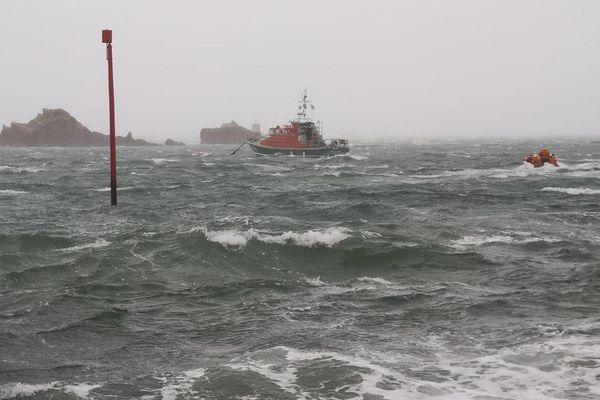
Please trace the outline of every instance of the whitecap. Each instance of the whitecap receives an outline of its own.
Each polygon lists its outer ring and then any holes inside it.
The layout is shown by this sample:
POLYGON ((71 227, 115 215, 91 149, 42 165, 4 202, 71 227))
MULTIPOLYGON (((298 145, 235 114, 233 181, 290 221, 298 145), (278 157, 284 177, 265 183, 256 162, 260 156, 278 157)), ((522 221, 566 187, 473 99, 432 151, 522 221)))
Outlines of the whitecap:
POLYGON ((564 193, 572 195, 593 195, 600 194, 600 189, 582 188, 572 188, 550 187, 545 187, 540 190, 542 191, 555 192, 564 193))
POLYGON ((437 336, 430 336, 423 344, 428 351, 421 353, 434 356, 426 356, 355 350, 347 354, 331 351, 306 351, 284 346, 279 346, 253 354, 251 360, 237 363, 236 368, 252 370, 265 376, 279 386, 300 396, 304 395, 299 378, 303 367, 317 361, 322 364, 330 362, 335 366, 342 366, 360 378, 358 382, 350 385, 347 391, 358 393, 360 398, 399 399, 415 400, 433 397, 446 400, 469 399, 519 399, 523 398, 556 399, 556 394, 575 389, 572 382, 576 382, 577 388, 591 398, 599 398, 600 390, 596 379, 598 362, 593 355, 600 353, 600 341, 588 335, 570 335, 566 337, 550 337, 543 341, 506 347, 471 357, 453 352, 453 347, 437 336), (423 371, 425 376, 432 374, 434 379, 422 377, 418 371, 423 371))
POLYGON ((0 195, 19 195, 26 194, 29 192, 23 191, 7 189, 4 189, 6 190, 0 190, 0 195))
POLYGON ((273 173, 265 173, 257 172, 253 174, 257 176, 275 176, 279 177, 284 175, 279 172, 273 173))
POLYGON ((50 390, 56 388, 59 382, 50 382, 52 383, 37 384, 15 383, 10 383, 0 386, 0 399, 9 399, 25 397, 29 397, 34 395, 38 392, 42 392, 50 390))
MULTIPOLYGON (((381 238, 382 236, 380 233, 364 230, 365 231, 361 231, 361 236, 362 234, 363 239, 370 239, 381 238)), ((361 222, 363 222, 362 219, 361 222)), ((366 221, 367 220, 363 221, 366 222, 366 221)))
POLYGON ((356 166, 353 164, 349 164, 341 163, 343 164, 327 165, 314 164, 314 169, 321 169, 325 168, 326 169, 332 169, 351 168, 356 166))
POLYGON ((205 375, 206 369, 202 368, 196 369, 177 374, 171 374, 167 376, 160 376, 156 378, 164 383, 160 391, 161 396, 163 400, 174 400, 178 398, 190 398, 197 393, 193 388, 194 381, 205 375))
POLYGON ((366 169, 388 169, 390 168, 389 165, 385 164, 381 165, 377 165, 367 166, 366 169))
POLYGON ((369 283, 374 283, 384 285, 392 285, 392 282, 391 282, 379 277, 365 277, 367 276, 356 279, 360 282, 369 283))
POLYGON ((523 244, 537 242, 545 242, 552 243, 557 241, 559 239, 547 237, 543 238, 536 236, 532 233, 524 232, 515 232, 511 234, 502 233, 491 235, 467 235, 460 239, 452 241, 451 245, 449 246, 457 249, 463 250, 469 247, 477 247, 492 243, 515 244, 523 244))
MULTIPOLYGON (((105 188, 91 189, 90 189, 91 191, 102 192, 107 192, 111 191, 111 188, 109 187, 103 187, 105 188)), ((122 191, 135 189, 135 187, 119 187, 118 186, 117 191, 122 191)))
MULTIPOLYGON (((464 179, 490 178, 495 179, 506 179, 512 177, 525 177, 552 174, 562 168, 548 164, 538 168, 534 168, 531 164, 524 162, 524 163, 512 169, 499 168, 481 169, 471 169, 444 171, 438 174, 420 175, 411 175, 411 177, 421 179, 445 179, 449 178, 464 179)), ((410 184, 414 182, 406 182, 410 184)))
POLYGON ((290 243, 299 246, 307 247, 322 246, 331 247, 349 237, 350 230, 346 228, 329 228, 322 230, 311 230, 304 232, 296 232, 290 231, 279 234, 275 234, 258 231, 252 228, 246 231, 231 229, 227 230, 213 231, 209 230, 205 227, 192 228, 192 232, 197 231, 201 231, 209 241, 218 243, 225 247, 243 247, 251 240, 255 240, 263 243, 284 245, 290 243))
POLYGON ((346 228, 330 228, 320 231, 311 230, 306 232, 300 233, 289 231, 278 236, 268 235, 260 235, 256 238, 260 241, 267 243, 271 243, 284 244, 291 241, 293 243, 300 246, 311 247, 320 245, 330 247, 344 240, 350 236, 348 233, 350 230, 346 228))
POLYGON ((338 171, 335 171, 331 172, 325 172, 321 173, 321 176, 329 176, 340 177, 340 172, 338 171))
POLYGON ((159 165, 160 165, 167 163, 171 163, 178 162, 181 160, 175 159, 156 158, 152 158, 151 160, 154 164, 159 165))
POLYGON ((41 167, 24 167, 4 166, 0 166, 0 171, 7 171, 15 174, 24 173, 35 173, 43 171, 46 171, 46 169, 41 167))
POLYGON ((365 160, 369 158, 366 156, 360 155, 348 154, 344 154, 346 155, 342 155, 342 157, 347 157, 358 161, 363 160, 365 160))
POLYGON ((96 248, 105 247, 111 244, 111 242, 107 241, 104 239, 100 238, 94 242, 71 247, 63 249, 60 250, 65 251, 75 251, 87 249, 91 249, 96 248))
POLYGON ((68 393, 72 393, 79 398, 85 399, 89 397, 89 393, 93 390, 102 387, 102 385, 93 385, 83 383, 85 384, 71 385, 64 385, 64 391, 68 393))
POLYGON ((211 231, 204 228, 203 232, 205 236, 209 241, 218 243, 225 247, 242 247, 246 245, 248 241, 254 233, 250 231, 242 232, 235 230, 211 231))
POLYGON ((315 278, 306 278, 305 276, 304 280, 311 286, 316 287, 327 286, 327 284, 325 282, 321 281, 320 276, 319 276, 315 278))

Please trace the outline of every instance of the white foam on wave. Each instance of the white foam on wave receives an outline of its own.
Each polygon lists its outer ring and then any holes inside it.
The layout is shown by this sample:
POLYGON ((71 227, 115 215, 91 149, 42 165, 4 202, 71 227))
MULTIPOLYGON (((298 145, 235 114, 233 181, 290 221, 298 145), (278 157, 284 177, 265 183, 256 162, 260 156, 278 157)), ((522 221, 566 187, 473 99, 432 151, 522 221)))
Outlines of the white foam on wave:
POLYGON ((350 164, 342 163, 340 164, 331 165, 323 164, 316 164, 314 165, 314 169, 318 170, 319 169, 332 169, 351 168, 356 166, 354 164, 350 164))
POLYGON ((70 385, 66 385, 57 381, 53 381, 55 382, 36 384, 16 383, 9 383, 0 386, 0 399, 8 399, 28 397, 34 396, 38 393, 53 390, 59 391, 63 393, 68 393, 73 394, 79 398, 84 399, 88 398, 91 391, 102 386, 97 384, 95 385, 85 383, 70 385))
POLYGON ((600 170, 600 161, 596 160, 586 159, 585 158, 583 163, 579 163, 571 164, 561 163, 560 166, 568 170, 581 170, 585 171, 594 170, 600 170))
POLYGON ((175 163, 181 161, 177 159, 155 158, 152 158, 151 160, 154 164, 158 165, 162 165, 166 163, 175 163))
MULTIPOLYGON (((111 191, 111 188, 109 187, 103 187, 105 188, 90 189, 91 191, 102 192, 107 192, 111 191)), ((123 191, 135 189, 135 187, 119 187, 118 186, 117 191, 123 191)))
POLYGON ((193 385, 196 380, 203 377, 206 373, 206 369, 202 368, 192 370, 183 372, 183 373, 157 377, 157 379, 163 382, 163 386, 160 391, 161 396, 163 400, 175 400, 178 398, 189 398, 197 395, 197 391, 193 390, 193 385))
POLYGON ((355 160, 359 161, 368 159, 368 157, 363 155, 347 154, 341 156, 343 157, 347 157, 352 159, 355 160))
POLYGON ((448 370, 453 379, 436 384, 430 384, 435 388, 443 389, 448 393, 443 399, 467 398, 472 399, 484 398, 513 399, 536 399, 547 400, 561 398, 600 398, 600 385, 597 385, 597 369, 600 365, 595 355, 600 354, 600 339, 586 335, 571 335, 562 337, 550 337, 540 342, 520 345, 506 348, 477 357, 463 359, 451 354, 438 354, 438 361, 433 367, 448 370))
POLYGON ((279 177, 284 175, 283 174, 279 172, 271 173, 265 173, 257 172, 253 174, 257 176, 275 176, 279 177))
POLYGON ((396 399, 402 398, 403 391, 396 388, 381 389, 380 382, 385 382, 387 378, 393 375, 394 371, 381 365, 377 365, 364 358, 332 352, 304 351, 284 346, 277 346, 255 355, 247 360, 230 364, 229 367, 239 370, 255 372, 265 377, 285 391, 303 399, 314 398, 308 393, 304 393, 298 378, 301 374, 301 368, 312 361, 330 361, 339 366, 340 363, 347 367, 353 368, 353 373, 361 377, 361 383, 349 386, 341 382, 338 390, 346 389, 347 392, 355 392, 361 394, 361 398, 396 399))
POLYGON ((463 250, 469 247, 477 247, 493 243, 516 244, 523 244, 537 242, 545 242, 552 243, 558 241, 558 239, 549 237, 540 237, 536 236, 532 233, 524 232, 514 232, 512 233, 505 233, 490 235, 467 235, 460 239, 451 242, 450 247, 457 248, 455 249, 463 250))
POLYGON ((390 165, 384 164, 380 165, 373 165, 365 167, 367 169, 387 169, 391 168, 388 166, 390 165))
POLYGON ((365 277, 367 276, 356 279, 360 282, 367 283, 373 283, 383 285, 392 285, 393 283, 382 278, 378 277, 365 277))
MULTIPOLYGON (((358 398, 397 399, 415 400, 433 397, 444 400, 470 399, 474 400, 493 399, 513 400, 524 399, 600 398, 600 387, 597 383, 597 369, 599 368, 600 340, 597 336, 575 333, 580 329, 574 328, 562 336, 550 335, 529 343, 497 349, 479 349, 465 353, 454 347, 454 339, 447 343, 439 337, 430 336, 424 344, 426 351, 411 354, 357 350, 344 354, 332 351, 305 351, 283 346, 279 346, 252 354, 244 361, 237 360, 230 368, 253 371, 262 375, 287 392, 293 393, 298 398, 310 398, 310 391, 304 392, 301 379, 304 368, 309 367, 317 360, 321 365, 330 361, 333 368, 349 369, 348 376, 360 376, 360 382, 351 385, 346 381, 340 381, 337 390, 359 394, 358 398)), ((335 381, 328 380, 329 384, 336 385, 335 381)))
POLYGON ((572 188, 550 187, 545 187, 540 190, 543 191, 564 193, 572 195, 593 195, 600 194, 600 189, 582 188, 572 188))
POLYGON ((361 231, 361 236, 362 234, 363 239, 373 239, 382 238, 382 235, 379 233, 366 230, 362 230, 364 231, 361 231))
MULTIPOLYGON (((541 167, 535 168, 529 163, 524 162, 524 163, 514 168, 500 168, 478 169, 471 169, 444 171, 438 174, 424 174, 410 175, 410 177, 422 180, 433 179, 445 179, 449 178, 466 179, 475 179, 482 178, 501 179, 516 178, 532 176, 545 175, 556 173, 556 171, 562 168, 562 166, 556 167, 552 165, 548 164, 541 167)), ((415 183, 414 181, 406 183, 415 183)))
POLYGON ((11 196, 15 195, 19 195, 28 194, 28 192, 24 191, 14 190, 8 189, 4 189, 6 190, 0 190, 0 195, 9 195, 11 196))
POLYGON ((88 384, 82 383, 84 384, 72 385, 64 385, 64 392, 71 393, 78 397, 78 398, 87 399, 89 396, 90 391, 94 390, 94 389, 102 387, 102 385, 94 385, 88 384))
MULTIPOLYGON (((240 371, 251 371, 259 374, 265 377, 270 381, 275 383, 281 389, 296 396, 301 394, 296 383, 295 384, 297 371, 295 367, 289 366, 286 368, 280 368, 281 361, 277 360, 277 359, 270 362, 266 362, 262 360, 257 360, 249 359, 242 362, 235 362, 228 365, 229 368, 240 371)), ((299 398, 305 399, 304 396, 299 398)), ((277 353, 277 349, 275 349, 275 353, 277 353)), ((276 358, 282 358, 280 356, 276 358)))
POLYGON ((59 384, 59 382, 50 382, 52 383, 36 384, 15 383, 11 383, 5 384, 0 386, 0 399, 9 399, 32 396, 39 392, 44 392, 56 388, 59 384))
POLYGON ((99 239, 92 243, 84 244, 63 249, 60 250, 64 251, 75 251, 87 249, 97 248, 109 246, 112 243, 102 238, 99 238, 99 239))
POLYGON ((15 174, 26 173, 35 173, 43 171, 46 171, 46 169, 42 167, 24 167, 4 166, 0 165, 0 171, 7 171, 15 174))
POLYGON ((331 172, 325 172, 321 173, 321 176, 329 176, 340 177, 340 174, 342 174, 338 171, 333 171, 331 172))
POLYGON ((584 178, 593 178, 600 179, 600 162, 582 162, 584 163, 569 164, 561 163, 561 167, 565 169, 564 175, 569 177, 584 178))
POLYGON ((315 278, 311 278, 305 277, 304 279, 310 286, 317 287, 327 286, 327 283, 323 282, 320 278, 320 276, 319 276, 315 278))
POLYGON ((252 228, 243 231, 234 229, 215 231, 209 230, 205 227, 192 228, 192 232, 197 231, 201 231, 209 241, 218 243, 225 247, 243 247, 251 240, 255 240, 263 243, 284 245, 290 243, 299 246, 307 247, 322 246, 331 247, 349 237, 349 229, 341 227, 335 227, 322 230, 311 230, 301 233, 290 231, 279 234, 275 234, 258 231, 252 228))
POLYGON ((242 165, 249 166, 253 169, 253 167, 258 167, 264 169, 265 171, 280 172, 293 171, 294 169, 293 167, 281 165, 264 164, 254 163, 245 163, 242 165))

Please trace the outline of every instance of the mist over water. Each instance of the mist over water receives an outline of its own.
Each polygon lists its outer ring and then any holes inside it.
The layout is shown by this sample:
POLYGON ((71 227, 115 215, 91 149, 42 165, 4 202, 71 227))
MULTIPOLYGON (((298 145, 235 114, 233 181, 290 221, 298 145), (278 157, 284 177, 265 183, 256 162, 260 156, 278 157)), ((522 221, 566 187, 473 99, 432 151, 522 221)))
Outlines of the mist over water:
POLYGON ((562 166, 534 168, 521 162, 523 156, 538 149, 540 142, 506 141, 409 142, 355 145, 350 155, 319 159, 295 157, 257 157, 248 151, 229 157, 232 148, 221 146, 162 148, 119 148, 119 207, 111 207, 106 149, 0 148, 0 398, 287 399, 595 399, 600 397, 600 142, 557 140, 546 144, 556 153, 562 166))

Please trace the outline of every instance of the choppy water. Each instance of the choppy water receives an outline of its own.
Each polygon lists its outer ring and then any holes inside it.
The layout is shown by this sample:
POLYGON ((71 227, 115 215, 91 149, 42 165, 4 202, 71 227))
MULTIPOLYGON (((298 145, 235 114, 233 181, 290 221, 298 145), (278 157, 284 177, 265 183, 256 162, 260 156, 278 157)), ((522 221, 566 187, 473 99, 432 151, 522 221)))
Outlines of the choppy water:
POLYGON ((208 399, 518 399, 598 399, 600 393, 600 142, 563 140, 549 143, 563 166, 534 169, 518 160, 541 144, 536 142, 464 142, 355 145, 351 155, 326 159, 263 158, 247 153, 229 157, 230 147, 120 148, 119 207, 109 207, 106 149, 0 149, 0 398, 73 399, 79 398, 208 399))

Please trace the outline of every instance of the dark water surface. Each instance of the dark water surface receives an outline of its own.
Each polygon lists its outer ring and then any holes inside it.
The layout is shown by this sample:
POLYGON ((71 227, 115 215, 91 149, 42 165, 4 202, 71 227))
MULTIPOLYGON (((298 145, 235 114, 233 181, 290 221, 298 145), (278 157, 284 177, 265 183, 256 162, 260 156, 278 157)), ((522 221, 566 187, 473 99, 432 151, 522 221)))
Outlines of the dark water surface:
POLYGON ((586 140, 548 142, 563 166, 534 169, 519 160, 541 144, 527 141, 418 143, 355 145, 350 155, 325 159, 261 158, 246 152, 230 158, 230 147, 126 148, 119 149, 119 207, 110 208, 106 149, 0 149, 0 398, 90 399, 427 399, 600 399, 600 143, 586 140))

